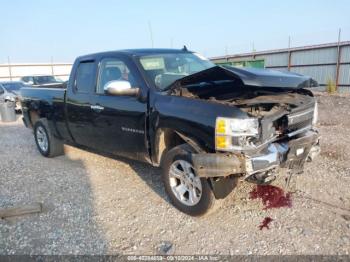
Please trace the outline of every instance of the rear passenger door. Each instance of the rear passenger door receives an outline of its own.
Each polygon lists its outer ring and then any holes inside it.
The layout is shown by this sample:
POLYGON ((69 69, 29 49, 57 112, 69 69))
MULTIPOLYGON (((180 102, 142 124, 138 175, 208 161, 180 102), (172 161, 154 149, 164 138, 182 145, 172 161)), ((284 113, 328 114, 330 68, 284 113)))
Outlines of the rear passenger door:
POLYGON ((75 73, 73 81, 69 81, 70 85, 67 90, 66 106, 66 110, 68 126, 74 141, 78 144, 89 147, 95 146, 93 140, 95 139, 92 119, 93 115, 91 107, 91 96, 94 92, 96 84, 96 74, 97 66, 95 60, 86 60, 84 61, 79 61, 76 67, 75 73))

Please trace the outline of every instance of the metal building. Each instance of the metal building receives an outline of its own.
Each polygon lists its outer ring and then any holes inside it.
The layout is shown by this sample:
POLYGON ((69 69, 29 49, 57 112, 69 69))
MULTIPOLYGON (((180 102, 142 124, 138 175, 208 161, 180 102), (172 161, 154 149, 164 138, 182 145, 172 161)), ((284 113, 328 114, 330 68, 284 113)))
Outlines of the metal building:
POLYGON ((19 80, 21 77, 29 75, 52 75, 58 77, 63 80, 67 80, 69 76, 72 64, 68 63, 24 63, 20 64, 19 63, 13 64, 9 63, 7 64, 0 64, 0 81, 19 80))
POLYGON ((310 76, 318 81, 323 90, 329 81, 333 82, 337 87, 339 92, 350 92, 350 41, 334 43, 291 48, 241 54, 216 57, 210 59, 217 64, 223 64, 236 66, 257 67, 261 67, 279 70, 286 70, 310 76))

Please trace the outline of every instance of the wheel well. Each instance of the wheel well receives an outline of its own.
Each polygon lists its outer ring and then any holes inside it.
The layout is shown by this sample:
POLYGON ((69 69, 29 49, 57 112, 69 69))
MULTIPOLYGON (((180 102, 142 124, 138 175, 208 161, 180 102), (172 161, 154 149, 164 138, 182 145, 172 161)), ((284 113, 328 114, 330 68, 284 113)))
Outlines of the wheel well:
POLYGON ((157 165, 161 165, 162 161, 163 158, 168 151, 173 148, 179 145, 187 143, 188 144, 195 149, 195 151, 201 150, 201 148, 199 144, 195 141, 174 130, 167 128, 162 128, 158 130, 156 134, 155 145, 154 164, 157 165))
POLYGON ((184 143, 184 142, 178 134, 172 130, 167 128, 161 128, 163 129, 158 129, 155 140, 155 149, 154 162, 156 165, 160 165, 165 154, 167 152, 172 148, 176 146, 184 143))
POLYGON ((30 111, 29 114, 30 124, 31 122, 32 127, 34 127, 37 121, 41 118, 43 118, 37 113, 39 112, 34 111, 30 111))

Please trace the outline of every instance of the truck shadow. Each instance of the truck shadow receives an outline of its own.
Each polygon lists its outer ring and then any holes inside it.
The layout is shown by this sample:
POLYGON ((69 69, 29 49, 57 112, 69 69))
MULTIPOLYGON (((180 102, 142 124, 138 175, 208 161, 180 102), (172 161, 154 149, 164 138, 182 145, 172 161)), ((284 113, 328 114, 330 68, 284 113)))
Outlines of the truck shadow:
POLYGON ((130 167, 146 185, 152 189, 156 194, 166 202, 170 204, 170 202, 164 188, 161 175, 161 168, 154 167, 149 164, 130 159, 124 157, 102 152, 79 146, 79 148, 85 151, 95 154, 101 155, 101 156, 115 160, 119 162, 122 162, 130 166, 130 167))
POLYGON ((23 128, 19 125, 4 125, 0 122, 0 146, 1 164, 0 173, 0 207, 4 208, 40 202, 43 206, 43 212, 38 214, 31 214, 0 219, 0 254, 30 254, 51 255, 74 254, 108 254, 108 241, 103 227, 95 218, 99 215, 95 207, 95 193, 91 183, 89 174, 83 160, 70 158, 65 156, 52 159, 42 157, 37 151, 32 134, 28 129, 23 128))

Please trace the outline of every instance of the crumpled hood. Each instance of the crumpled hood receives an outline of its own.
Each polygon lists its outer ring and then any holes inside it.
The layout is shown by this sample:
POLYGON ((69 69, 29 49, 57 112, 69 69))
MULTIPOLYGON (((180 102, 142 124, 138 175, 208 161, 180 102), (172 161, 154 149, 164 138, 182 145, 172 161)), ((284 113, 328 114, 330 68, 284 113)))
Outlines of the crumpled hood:
POLYGON ((283 72, 275 70, 250 68, 239 68, 228 66, 223 67, 221 66, 215 66, 213 67, 179 79, 169 86, 167 89, 173 89, 189 85, 198 84, 202 82, 210 82, 226 80, 236 80, 238 79, 242 81, 244 85, 258 87, 271 87, 285 89, 298 89, 318 86, 318 82, 310 77, 290 72, 283 72))

